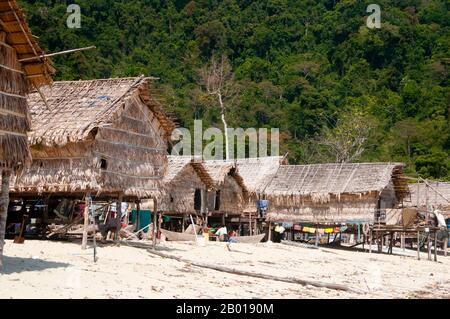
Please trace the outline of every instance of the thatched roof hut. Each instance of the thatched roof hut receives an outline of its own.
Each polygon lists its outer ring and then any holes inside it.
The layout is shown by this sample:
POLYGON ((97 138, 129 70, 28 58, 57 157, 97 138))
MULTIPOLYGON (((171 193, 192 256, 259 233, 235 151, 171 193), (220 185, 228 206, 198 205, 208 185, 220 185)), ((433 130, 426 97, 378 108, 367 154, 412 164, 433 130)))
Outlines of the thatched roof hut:
POLYGON ((10 1, 0 0, 0 167, 16 170, 29 159, 29 154, 26 134, 30 127, 28 109, 25 96, 32 88, 51 83, 51 75, 55 70, 50 66, 50 61, 44 58, 23 61, 23 59, 39 57, 43 52, 32 34, 16 1, 10 1))
POLYGON ((257 209, 256 204, 259 195, 263 193, 273 177, 277 172, 284 158, 279 156, 275 156, 271 157, 266 157, 242 159, 234 160, 238 169, 239 174, 242 178, 249 194, 247 202, 243 209, 244 213, 256 213, 257 209))
POLYGON ((168 156, 168 167, 167 172, 163 179, 165 192, 164 197, 161 201, 159 209, 166 214, 176 215, 200 213, 203 206, 202 200, 206 201, 205 196, 208 190, 214 190, 214 182, 204 166, 203 163, 196 161, 190 156, 168 156))
POLYGON ((207 203, 209 212, 213 215, 223 215, 240 215, 248 197, 248 190, 241 175, 239 173, 235 163, 231 162, 216 160, 204 161, 204 163, 206 170, 214 182, 215 189, 211 192, 208 193, 207 203))
POLYGON ((132 199, 158 196, 162 186, 162 180, 167 168, 167 143, 175 124, 165 115, 161 105, 152 93, 152 78, 139 77, 132 78, 80 81, 55 82, 52 86, 43 88, 43 94, 47 97, 48 109, 38 94, 31 94, 28 100, 30 105, 32 120, 32 129, 29 135, 33 160, 32 165, 20 179, 15 183, 13 191, 22 195, 42 193, 80 195, 88 192, 98 197, 122 196, 132 199))
POLYGON ((341 164, 289 165, 282 165, 265 189, 264 193, 269 201, 269 211, 266 219, 273 221, 281 221, 327 223, 356 222, 373 222, 376 213, 383 209, 396 207, 408 193, 408 188, 403 176, 403 164, 371 163, 341 164))
POLYGON ((30 154, 27 139, 27 133, 30 128, 30 120, 26 98, 26 95, 32 87, 37 88, 42 85, 51 83, 51 75, 54 71, 49 61, 44 58, 39 57, 43 53, 32 34, 20 9, 17 5, 15 0, 0 0, 0 164, 1 186, 0 209, 0 271, 2 267, 2 260, 6 222, 9 202, 9 182, 11 174, 23 168, 24 164, 30 162, 30 154))
POLYGON ((425 183, 421 183, 409 184, 409 190, 411 195, 410 200, 404 202, 405 206, 410 207, 417 207, 426 210, 427 204, 435 209, 441 210, 446 217, 450 217, 450 182, 431 182, 430 180, 428 188, 425 183))

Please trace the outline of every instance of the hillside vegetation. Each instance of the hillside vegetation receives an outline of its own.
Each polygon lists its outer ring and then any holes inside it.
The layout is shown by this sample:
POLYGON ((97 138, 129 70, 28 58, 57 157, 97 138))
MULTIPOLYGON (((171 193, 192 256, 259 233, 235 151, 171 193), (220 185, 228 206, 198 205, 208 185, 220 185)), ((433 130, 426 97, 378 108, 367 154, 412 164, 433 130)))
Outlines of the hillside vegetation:
POLYGON ((229 105, 227 115, 231 127, 278 127, 282 133, 282 152, 289 152, 290 163, 307 163, 342 160, 357 161, 401 161, 406 163, 409 174, 450 180, 450 89, 450 2, 431 0, 376 1, 382 9, 380 30, 366 28, 367 6, 375 1, 349 0, 266 0, 262 1, 236 0, 159 1, 153 0, 76 0, 70 1, 22 0, 32 30, 40 39, 41 44, 49 53, 96 44, 97 50, 53 58, 58 71, 56 78, 65 80, 131 76, 142 74, 160 77, 159 83, 168 109, 176 115, 182 126, 191 127, 194 119, 204 119, 204 125, 221 126, 220 109, 210 107, 200 93, 198 70, 209 62, 212 55, 225 55, 229 59, 239 91, 238 97, 229 105), (82 9, 81 29, 68 29, 66 6, 71 3, 78 3, 82 9), (355 156, 341 157, 339 149, 358 143, 355 156))

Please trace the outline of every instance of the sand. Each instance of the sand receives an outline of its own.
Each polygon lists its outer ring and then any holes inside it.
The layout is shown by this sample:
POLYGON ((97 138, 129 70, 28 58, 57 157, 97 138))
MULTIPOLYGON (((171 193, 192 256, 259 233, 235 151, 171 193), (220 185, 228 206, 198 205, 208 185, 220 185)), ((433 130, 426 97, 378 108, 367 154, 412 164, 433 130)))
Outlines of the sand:
POLYGON ((424 253, 420 261, 413 257, 378 254, 327 248, 315 249, 270 243, 250 244, 233 244, 231 253, 223 243, 208 242, 203 248, 191 243, 163 243, 158 246, 161 251, 195 261, 207 262, 259 273, 341 284, 354 288, 358 292, 348 292, 236 275, 193 266, 188 263, 163 258, 149 254, 145 248, 138 248, 123 244, 119 246, 107 245, 98 248, 98 261, 93 263, 92 248, 82 252, 79 243, 26 240, 24 245, 13 244, 9 239, 6 243, 4 260, 5 268, 0 277, 0 298, 192 298, 388 298, 450 298, 450 257, 438 256, 438 262, 428 261, 424 253))

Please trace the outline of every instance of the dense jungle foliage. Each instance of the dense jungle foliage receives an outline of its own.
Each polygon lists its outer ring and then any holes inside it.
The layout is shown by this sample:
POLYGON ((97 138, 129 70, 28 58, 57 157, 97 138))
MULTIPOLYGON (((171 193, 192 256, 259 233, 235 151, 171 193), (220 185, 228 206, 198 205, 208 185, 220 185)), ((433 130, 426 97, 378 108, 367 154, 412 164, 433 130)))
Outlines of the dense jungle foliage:
POLYGON ((181 126, 191 127, 194 119, 204 119, 204 125, 221 126, 220 109, 212 107, 201 98, 198 71, 209 62, 212 55, 225 55, 229 59, 239 91, 237 97, 227 107, 227 119, 231 127, 279 127, 282 137, 282 152, 289 152, 290 163, 309 163, 342 160, 357 161, 405 161, 409 174, 450 181, 450 76, 450 2, 442 0, 370 0, 263 0, 259 1, 241 0, 191 0, 79 0, 63 1, 41 0, 21 0, 32 30, 48 53, 95 44, 99 49, 54 58, 58 79, 69 80, 144 75, 160 77, 159 84, 168 110, 175 114, 181 126), (381 29, 369 29, 366 25, 369 3, 378 3, 381 8, 381 29), (81 6, 81 29, 67 28, 67 5, 75 3, 81 6), (337 149, 359 142, 359 153, 345 158, 338 157, 337 149))

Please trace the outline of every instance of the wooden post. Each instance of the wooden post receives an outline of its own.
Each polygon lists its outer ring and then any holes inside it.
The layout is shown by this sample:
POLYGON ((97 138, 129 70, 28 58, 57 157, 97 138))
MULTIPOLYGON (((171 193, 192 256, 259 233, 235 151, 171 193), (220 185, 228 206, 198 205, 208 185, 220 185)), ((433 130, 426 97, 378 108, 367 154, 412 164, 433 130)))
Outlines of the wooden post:
POLYGON ((160 241, 161 237, 161 226, 163 218, 162 219, 162 214, 160 211, 158 214, 158 226, 157 237, 160 241))
POLYGON ((49 200, 51 195, 49 195, 44 198, 44 203, 43 220, 43 224, 46 225, 48 224, 49 215, 48 214, 48 210, 49 200))
POLYGON ((117 202, 116 203, 116 223, 117 227, 116 231, 114 235, 114 241, 118 241, 121 227, 122 206, 123 197, 123 196, 124 195, 120 194, 117 202))
POLYGON ((405 233, 402 232, 401 235, 401 247, 403 250, 404 252, 405 250, 405 233))
POLYGON ((435 231, 434 236, 434 261, 437 262, 437 251, 438 247, 437 242, 437 231, 435 231))
POLYGON ((420 260, 420 232, 418 229, 417 234, 417 250, 418 260, 420 260))
POLYGON ((316 224, 316 229, 315 236, 316 234, 315 238, 316 236, 315 241, 315 246, 318 246, 319 240, 319 234, 318 229, 316 224))
POLYGON ((252 220, 251 216, 251 212, 249 212, 249 235, 252 236, 252 224, 251 220, 252 220))
POLYGON ((447 257, 447 251, 448 243, 449 239, 448 238, 444 238, 443 248, 444 250, 444 256, 447 257))
POLYGON ((156 245, 156 231, 157 219, 157 199, 153 199, 154 203, 153 220, 153 225, 152 242, 152 248, 155 249, 156 245))
POLYGON ((373 253, 372 252, 372 231, 370 228, 369 233, 369 254, 373 253))
POLYGON ((431 234, 429 231, 427 234, 427 242, 428 256, 428 260, 432 261, 431 260, 431 234))
POLYGON ((86 251, 88 238, 89 216, 89 203, 88 198, 90 195, 88 192, 85 196, 85 200, 84 219, 84 224, 83 231, 82 244, 81 249, 86 251))
POLYGON ((185 214, 183 214, 182 219, 182 232, 185 232, 185 214))
POLYGON ((271 228, 272 224, 271 226, 271 221, 269 221, 268 236, 268 241, 271 241, 271 228))
POLYGON ((135 231, 139 230, 140 228, 140 222, 141 220, 140 215, 141 211, 140 207, 140 203, 139 199, 136 203, 136 227, 135 231))
POLYGON ((11 174, 10 170, 2 170, 1 173, 1 185, 0 208, 0 271, 4 270, 3 269, 3 249, 5 244, 4 240, 6 228, 6 224, 9 202, 9 182, 11 174))

